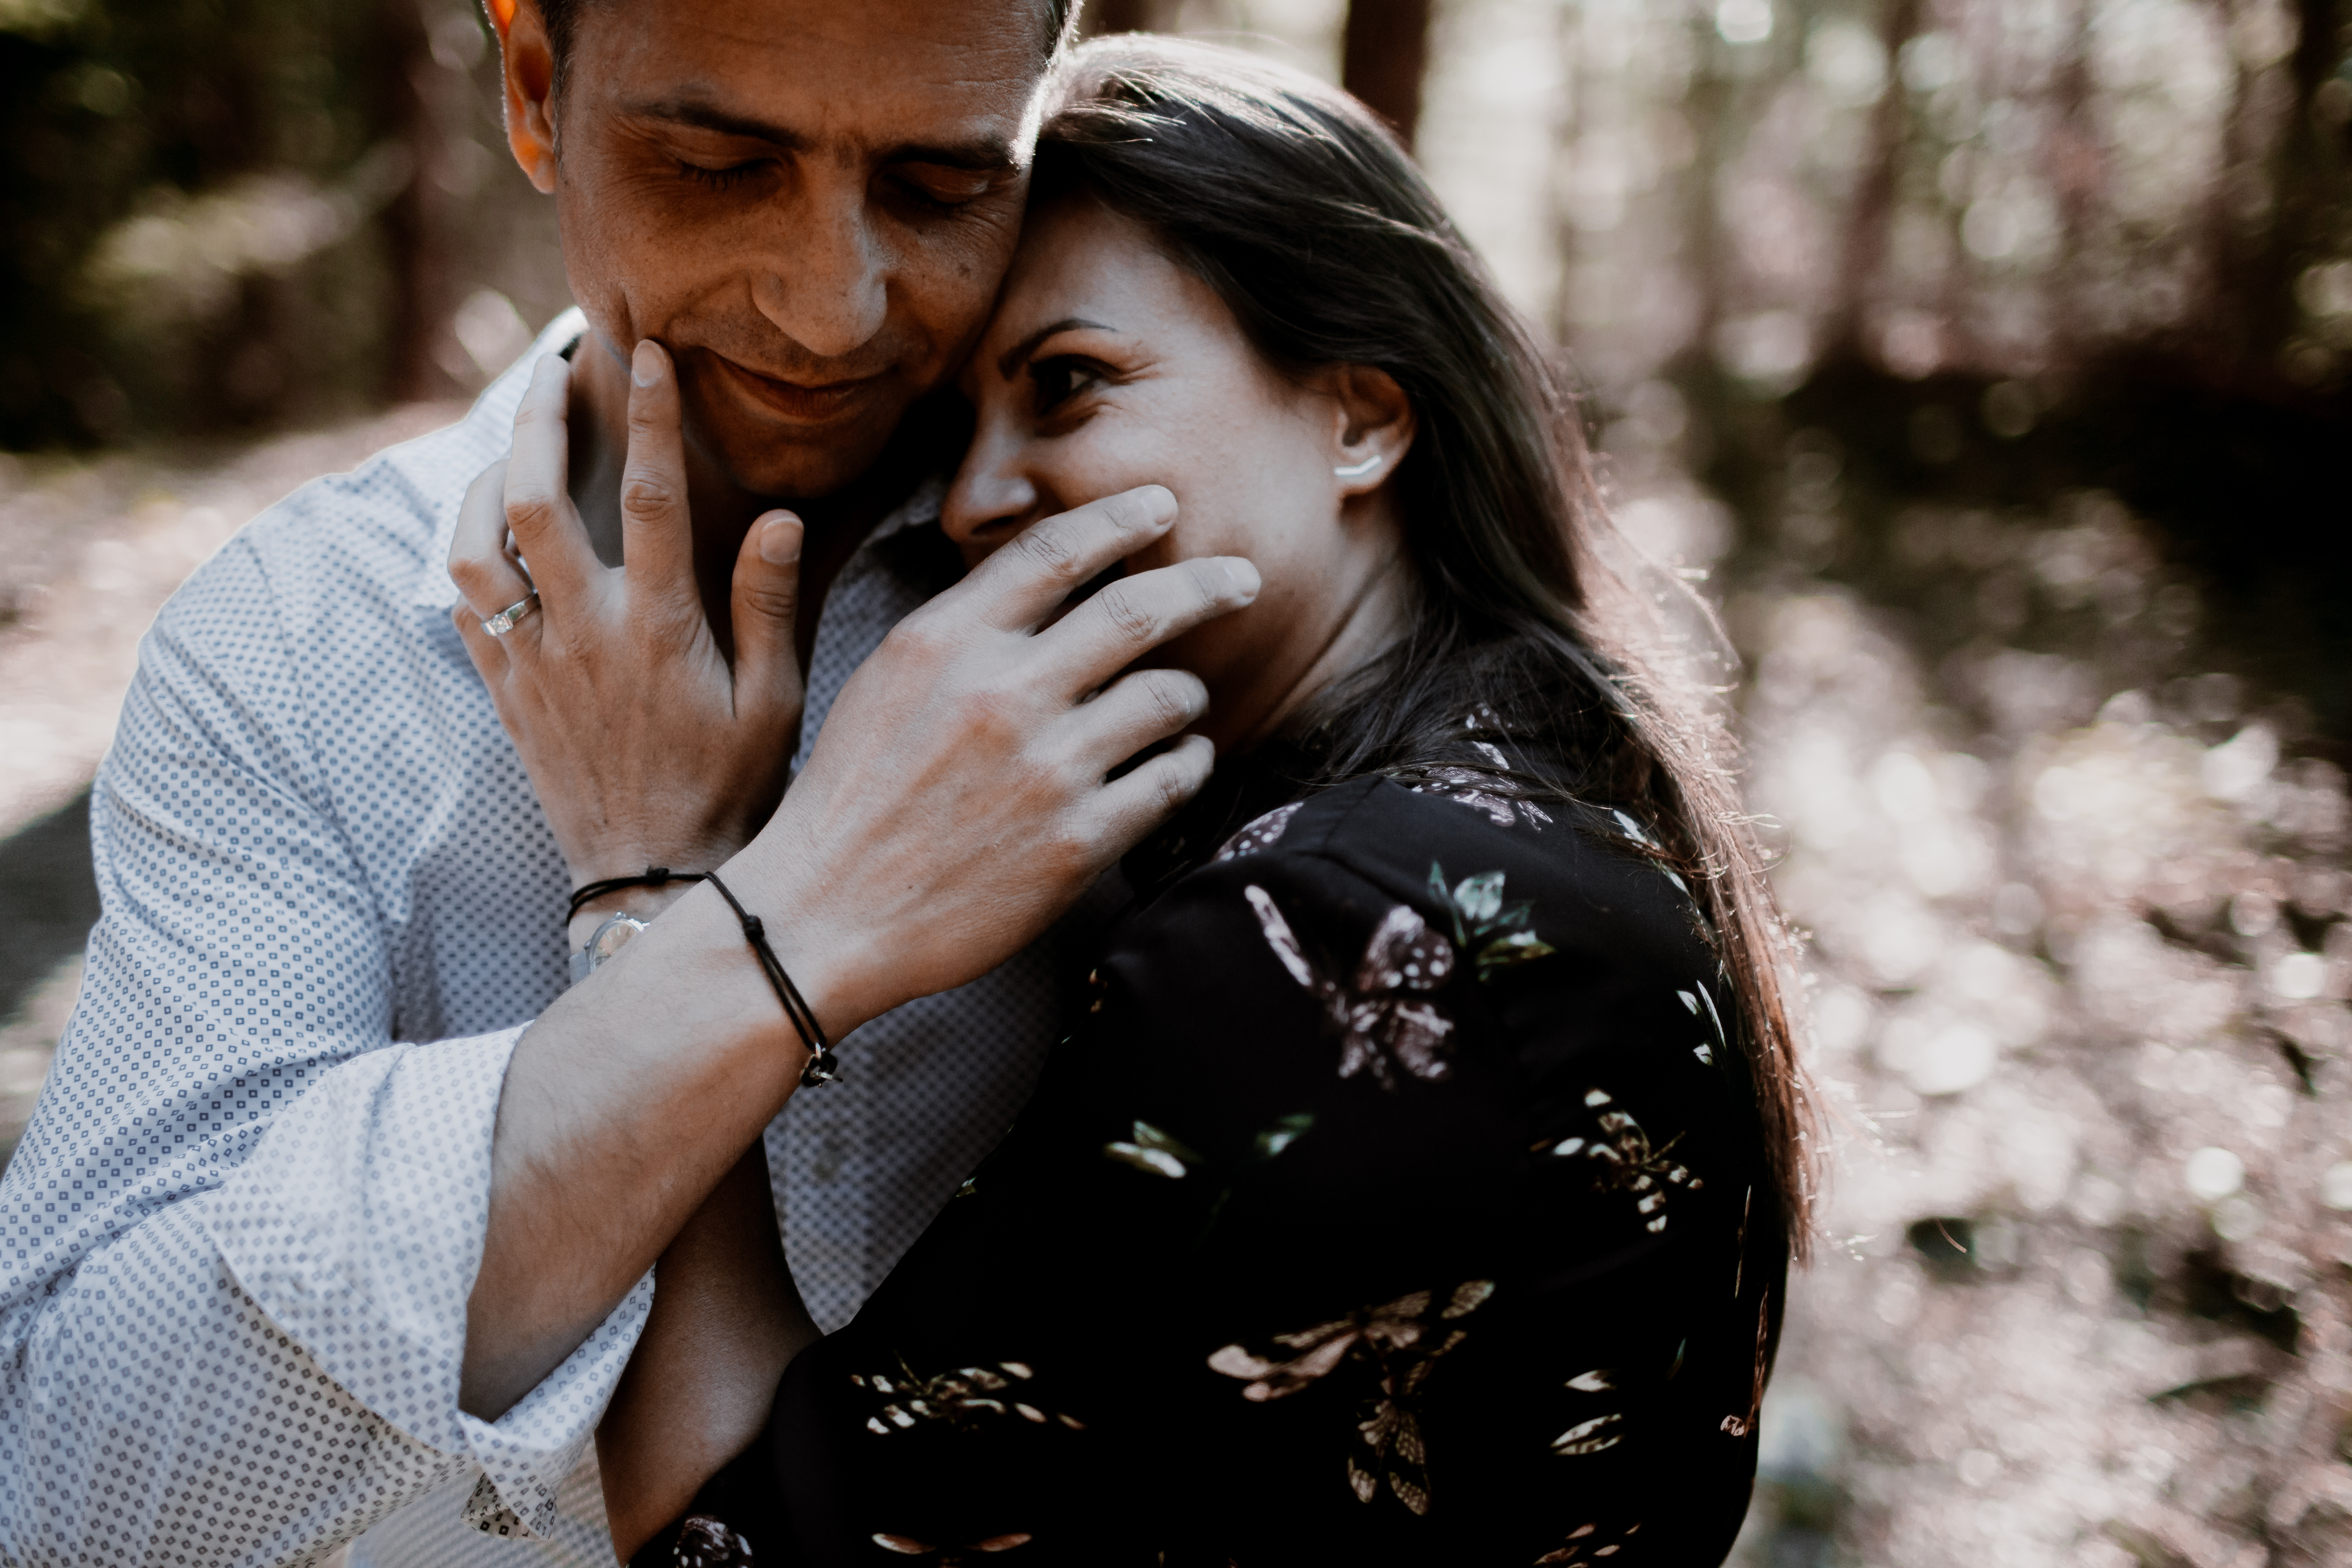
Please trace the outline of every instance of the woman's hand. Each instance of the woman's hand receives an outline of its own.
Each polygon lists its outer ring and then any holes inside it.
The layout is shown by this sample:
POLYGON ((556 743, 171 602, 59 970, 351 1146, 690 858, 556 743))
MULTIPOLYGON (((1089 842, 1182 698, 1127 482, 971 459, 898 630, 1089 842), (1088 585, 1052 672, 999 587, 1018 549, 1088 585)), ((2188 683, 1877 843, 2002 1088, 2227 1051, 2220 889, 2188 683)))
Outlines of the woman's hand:
POLYGON ((448 565, 464 598, 452 616, 525 765, 577 886, 662 865, 699 871, 723 863, 758 833, 782 795, 803 698, 793 634, 803 524, 789 512, 771 512, 754 522, 734 563, 731 668, 706 618, 696 580, 677 384, 668 354, 646 340, 633 357, 626 464, 621 489, 625 568, 598 562, 567 490, 569 365, 552 355, 541 361, 517 413, 512 458, 488 469, 467 491, 448 565), (538 605, 499 637, 481 622, 537 589, 538 605))
POLYGON ((1033 940, 1116 859, 1199 789, 1214 762, 1212 742, 1189 730, 1209 708, 1206 686, 1190 671, 1135 665, 1181 632, 1250 604, 1261 586, 1255 566, 1240 557, 1201 557, 1122 577, 1070 608, 1069 596, 1105 569, 1161 539, 1176 517, 1176 500, 1165 488, 1146 485, 1034 523, 950 588, 903 619, 845 684, 789 798, 739 864, 782 895, 762 912, 820 979, 809 994, 835 1035, 893 1005, 974 980, 1033 940), (1111 777, 1123 763, 1164 745, 1135 768, 1111 777))
POLYGON ((625 1563, 662 1527, 686 1511, 703 1485, 757 1438, 767 1422, 782 1373, 794 1355, 822 1336, 799 1297, 782 1249, 763 1142, 752 1143, 663 1253, 656 1267, 656 1295, 649 1316, 597 1431, 595 1442, 615 1557, 625 1563))

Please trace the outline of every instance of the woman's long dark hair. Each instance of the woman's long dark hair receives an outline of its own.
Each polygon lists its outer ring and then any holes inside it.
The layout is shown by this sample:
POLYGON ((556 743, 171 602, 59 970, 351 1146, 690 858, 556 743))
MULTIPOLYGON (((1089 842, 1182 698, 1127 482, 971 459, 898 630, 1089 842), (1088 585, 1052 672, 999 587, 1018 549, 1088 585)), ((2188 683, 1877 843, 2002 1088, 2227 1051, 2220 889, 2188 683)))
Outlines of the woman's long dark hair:
POLYGON ((1646 817, 1656 843, 1641 847, 1689 878, 1736 1000, 1770 1170, 1792 1249, 1805 1255, 1811 1208, 1811 1108, 1792 1036, 1785 937, 1733 776, 1733 746, 1714 708, 1663 652, 1657 607, 1605 565, 1595 547, 1607 523, 1570 395, 1550 356, 1507 303, 1395 138, 1356 100, 1302 74, 1227 48, 1139 35, 1099 38, 1072 52, 1037 157, 1036 200, 1081 191, 1152 231, 1168 254, 1217 291, 1261 354, 1291 372, 1338 364, 1373 365, 1393 377, 1412 401, 1418 434, 1392 479, 1421 590, 1412 627, 1389 653, 1321 700, 1313 721, 1324 745, 1322 784, 1373 772, 1408 775, 1460 759, 1465 716, 1485 706, 1501 729, 1565 760, 1563 774, 1514 773, 1505 788, 1570 795, 1646 817))

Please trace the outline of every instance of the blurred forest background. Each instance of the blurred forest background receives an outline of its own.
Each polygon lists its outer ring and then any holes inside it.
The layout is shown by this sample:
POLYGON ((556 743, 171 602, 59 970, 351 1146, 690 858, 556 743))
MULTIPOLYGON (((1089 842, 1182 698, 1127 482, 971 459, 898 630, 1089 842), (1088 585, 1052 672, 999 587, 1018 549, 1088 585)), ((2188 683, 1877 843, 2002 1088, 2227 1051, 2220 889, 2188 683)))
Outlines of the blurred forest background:
MULTIPOLYGON (((1231 36, 1349 84, 1399 124, 1507 288, 1577 365, 1624 531, 1720 607, 1783 900, 1808 933, 1814 1066, 1836 1110, 1831 1240, 1794 1296, 1744 1562, 1762 1567, 2254 1568, 2352 1563, 2352 616, 2342 579, 2352 402, 2352 6, 2333 0, 1095 0, 1088 24, 1231 36)), ((147 618, 194 563, 293 484, 446 419, 568 301, 551 216, 504 154, 491 41, 463 0, 0 0, 0 1152, 32 1110, 91 919, 85 792, 147 618)), ((1610 1554, 1572 1538, 1547 1563, 1610 1554)))

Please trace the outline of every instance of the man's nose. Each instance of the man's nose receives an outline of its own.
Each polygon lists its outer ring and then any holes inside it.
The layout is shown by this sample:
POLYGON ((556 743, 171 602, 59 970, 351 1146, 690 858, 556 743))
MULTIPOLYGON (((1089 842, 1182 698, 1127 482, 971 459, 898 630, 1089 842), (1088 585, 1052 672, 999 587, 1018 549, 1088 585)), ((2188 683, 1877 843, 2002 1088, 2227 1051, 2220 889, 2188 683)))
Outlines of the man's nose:
POLYGON ((754 306, 789 338, 810 354, 827 359, 846 356, 880 332, 887 312, 888 253, 868 223, 862 187, 849 189, 847 181, 824 183, 780 216, 780 229, 770 265, 752 282, 754 306))
POLYGON ((941 507, 941 529, 961 547, 983 552, 1003 543, 1033 518, 1040 504, 1037 488, 1015 459, 1013 444, 993 438, 983 427, 976 436, 941 507))

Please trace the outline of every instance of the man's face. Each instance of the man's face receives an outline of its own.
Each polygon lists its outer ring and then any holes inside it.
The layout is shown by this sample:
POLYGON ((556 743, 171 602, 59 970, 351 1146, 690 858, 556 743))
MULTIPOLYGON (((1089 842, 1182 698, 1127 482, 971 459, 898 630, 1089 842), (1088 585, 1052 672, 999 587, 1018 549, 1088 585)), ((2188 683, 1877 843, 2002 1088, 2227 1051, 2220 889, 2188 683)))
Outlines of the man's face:
POLYGON ((689 437, 740 487, 761 495, 818 498, 853 480, 875 460, 910 404, 952 374, 982 325, 1017 237, 1028 154, 1030 101, 1045 65, 1038 0, 735 0, 721 5, 679 5, 658 0, 593 0, 580 6, 561 89, 552 101, 555 186, 571 288, 600 336, 624 356, 644 337, 667 345, 680 369, 689 437))

